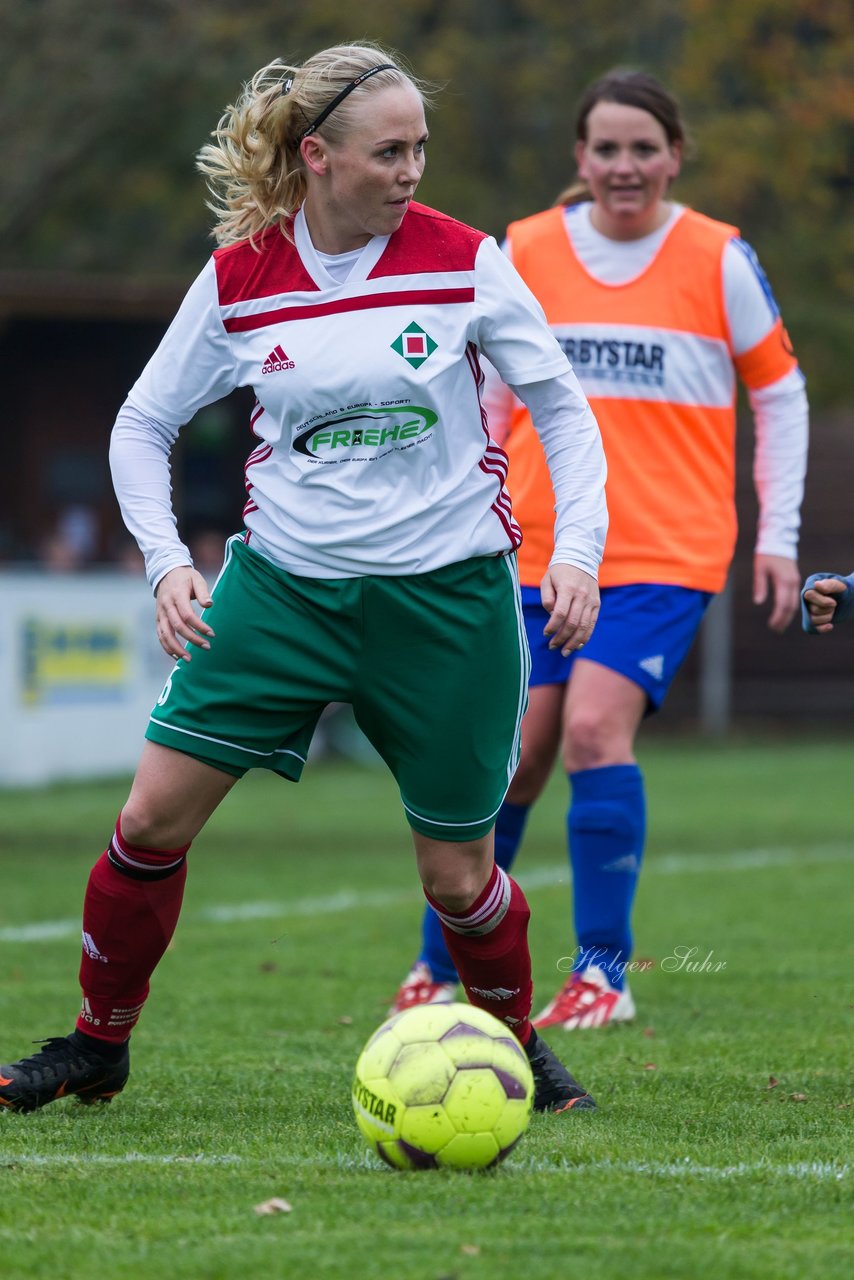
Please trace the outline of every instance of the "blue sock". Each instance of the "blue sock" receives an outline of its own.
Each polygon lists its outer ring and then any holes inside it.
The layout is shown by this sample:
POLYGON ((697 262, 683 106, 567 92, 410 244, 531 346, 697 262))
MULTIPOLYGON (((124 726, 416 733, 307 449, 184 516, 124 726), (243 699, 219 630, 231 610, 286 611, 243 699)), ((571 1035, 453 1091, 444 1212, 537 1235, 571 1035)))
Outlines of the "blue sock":
POLYGON ((572 793, 567 822, 573 883, 574 921, 579 952, 574 971, 594 963, 604 970, 612 986, 621 990, 625 982, 625 967, 632 954, 631 912, 639 875, 645 840, 646 814, 643 776, 637 764, 621 764, 578 771, 569 775, 572 793))
MULTIPOLYGON (((426 906, 422 924, 422 947, 418 959, 428 964, 435 982, 451 982, 457 979, 456 971, 447 949, 439 920, 432 908, 426 906)), ((505 801, 499 812, 495 829, 495 861, 505 871, 509 870, 514 860, 523 835, 530 806, 515 805, 505 801)))

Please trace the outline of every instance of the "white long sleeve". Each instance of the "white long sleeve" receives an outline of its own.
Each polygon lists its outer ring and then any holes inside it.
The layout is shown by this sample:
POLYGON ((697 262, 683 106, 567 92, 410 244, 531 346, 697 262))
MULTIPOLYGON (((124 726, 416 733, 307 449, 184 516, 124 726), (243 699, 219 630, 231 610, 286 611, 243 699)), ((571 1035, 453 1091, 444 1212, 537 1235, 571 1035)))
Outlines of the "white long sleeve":
POLYGON ((112 433, 109 456, 114 487, 125 524, 136 540, 145 559, 146 575, 153 590, 164 575, 176 566, 193 564, 189 551, 179 537, 172 501, 170 453, 178 434, 178 428, 158 421, 146 415, 128 399, 119 411, 112 433))
POLYGON ((755 425, 755 442, 753 476, 759 503, 759 514, 756 545, 756 553, 784 556, 796 560, 808 446, 808 405, 803 376, 797 368, 775 383, 748 392, 755 425))
POLYGON ((574 372, 568 370, 559 376, 543 381, 512 387, 512 391, 526 405, 544 448, 556 499, 555 545, 551 563, 569 563, 596 577, 602 557, 608 525, 608 517, 604 488, 607 469, 598 425, 574 372))

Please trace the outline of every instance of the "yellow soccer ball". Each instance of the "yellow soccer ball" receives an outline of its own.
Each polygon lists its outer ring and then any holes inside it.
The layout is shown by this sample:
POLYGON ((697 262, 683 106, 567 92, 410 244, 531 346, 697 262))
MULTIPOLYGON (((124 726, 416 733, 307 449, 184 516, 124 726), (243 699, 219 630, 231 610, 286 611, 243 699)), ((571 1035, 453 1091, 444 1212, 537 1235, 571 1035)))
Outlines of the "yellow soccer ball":
POLYGON ((371 1149, 393 1168, 405 1170, 449 1167, 466 1170, 485 1169, 502 1161, 516 1145, 529 1125, 534 1093, 533 1075, 523 1048, 507 1026, 487 1012, 463 1003, 420 1005, 393 1016, 370 1037, 357 1062, 352 1088, 352 1100, 357 1125, 371 1149))

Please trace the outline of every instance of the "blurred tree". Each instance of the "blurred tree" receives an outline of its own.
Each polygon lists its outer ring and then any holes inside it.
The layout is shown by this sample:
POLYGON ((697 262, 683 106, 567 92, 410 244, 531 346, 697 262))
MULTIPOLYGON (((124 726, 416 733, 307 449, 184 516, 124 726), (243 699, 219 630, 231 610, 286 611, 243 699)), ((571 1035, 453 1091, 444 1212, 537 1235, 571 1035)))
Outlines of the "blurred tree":
POLYGON ((853 34, 849 0, 610 0, 407 0, 361 0, 357 24, 342 20, 340 0, 316 0, 308 7, 261 0, 245 11, 223 0, 191 5, 182 0, 116 0, 96 6, 82 0, 0 0, 4 37, 0 52, 0 75, 6 88, 0 118, 7 151, 0 184, 0 266, 194 275, 210 248, 203 190, 192 159, 243 80, 276 54, 299 59, 332 42, 370 37, 401 51, 417 73, 444 86, 431 125, 430 157, 421 198, 499 236, 509 220, 549 204, 572 174, 573 106, 582 86, 613 64, 634 65, 654 72, 677 92, 699 142, 696 158, 686 169, 676 194, 711 214, 737 223, 755 245, 779 290, 815 403, 850 400, 846 363, 852 340, 851 165, 854 139, 853 34))
POLYGON ((697 161, 687 169, 680 190, 685 199, 708 213, 739 224, 745 237, 756 246, 782 300, 789 327, 810 381, 812 403, 851 401, 850 352, 854 347, 854 83, 854 14, 847 0, 746 0, 732 4, 711 0, 685 0, 685 34, 678 57, 669 70, 669 82, 683 102, 699 141, 697 161))
POLYGON ((0 126, 7 141, 0 216, 4 266, 33 265, 98 269, 134 267, 154 247, 164 270, 175 264, 175 244, 181 245, 182 201, 173 197, 188 186, 186 171, 175 189, 170 180, 177 139, 186 127, 186 110, 193 95, 187 69, 197 63, 201 52, 188 9, 176 0, 150 0, 142 7, 125 0, 94 6, 74 0, 32 0, 23 6, 3 0, 5 39, 0 47, 0 71, 6 90, 0 109, 0 126), (140 237, 168 219, 171 232, 134 251, 140 237))

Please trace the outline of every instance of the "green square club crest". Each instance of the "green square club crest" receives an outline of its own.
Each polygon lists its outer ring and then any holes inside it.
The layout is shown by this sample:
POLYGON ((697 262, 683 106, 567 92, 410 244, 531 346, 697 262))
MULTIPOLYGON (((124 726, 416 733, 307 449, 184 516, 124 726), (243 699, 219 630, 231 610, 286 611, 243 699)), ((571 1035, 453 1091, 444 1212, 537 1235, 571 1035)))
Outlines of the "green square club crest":
POLYGON ((413 322, 405 329, 391 345, 391 348, 404 358, 414 369, 420 367, 437 348, 437 344, 420 326, 413 322))

